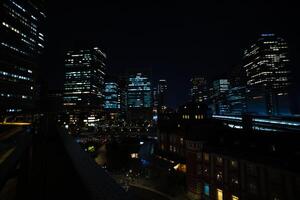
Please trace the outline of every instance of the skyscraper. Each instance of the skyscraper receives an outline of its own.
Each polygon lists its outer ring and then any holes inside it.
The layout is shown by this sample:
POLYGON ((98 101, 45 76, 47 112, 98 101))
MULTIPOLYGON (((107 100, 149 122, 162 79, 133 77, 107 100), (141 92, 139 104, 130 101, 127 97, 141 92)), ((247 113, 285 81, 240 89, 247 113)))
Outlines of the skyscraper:
POLYGON ((192 86, 191 91, 191 95, 192 101, 197 103, 201 102, 205 102, 206 101, 208 97, 208 93, 207 82, 205 78, 203 77, 193 77, 191 80, 192 86))
POLYGON ((38 91, 37 80, 39 68, 39 57, 43 51, 45 43, 44 32, 42 27, 46 17, 43 10, 43 1, 38 2, 27 0, 4 0, 0 2, 0 67, 0 116, 4 117, 18 113, 28 114, 28 112, 32 111, 38 96, 38 91))
POLYGON ((137 73, 135 74, 130 76, 129 78, 127 92, 127 100, 128 108, 150 108, 152 105, 152 98, 151 83, 148 77, 147 77, 141 73, 137 73))
POLYGON ((167 81, 164 79, 160 79, 158 83, 158 92, 157 96, 158 100, 158 110, 161 111, 165 110, 167 106, 166 104, 167 88, 167 81))
POLYGON ((121 97, 119 85, 115 82, 110 82, 112 81, 105 83, 105 88, 104 95, 105 93, 104 102, 104 109, 112 111, 110 110, 118 111, 121 107, 121 97))
POLYGON ((81 116, 82 120, 86 120, 86 117, 92 115, 97 115, 101 111, 103 107, 104 87, 105 65, 106 55, 97 47, 89 49, 71 51, 67 52, 65 60, 65 67, 66 71, 65 73, 64 96, 64 106, 66 111, 71 117, 70 121, 74 123, 81 119, 77 118, 79 114, 81 116))
POLYGON ((230 88, 230 84, 228 79, 220 79, 213 81, 213 86, 212 105, 213 105, 212 109, 215 114, 227 114, 229 111, 229 106, 226 98, 227 92, 228 92, 230 88))
POLYGON ((281 38, 273 34, 261 34, 260 38, 257 41, 244 51, 244 63, 243 67, 245 71, 246 80, 246 84, 248 88, 248 107, 249 111, 273 115, 288 112, 288 87, 290 84, 289 76, 290 72, 288 69, 289 62, 288 53, 288 47, 286 42, 281 38))
POLYGON ((131 119, 142 119, 140 120, 152 119, 152 94, 151 83, 148 77, 145 75, 141 73, 135 73, 130 75, 128 79, 127 92, 127 101, 128 117, 131 119))

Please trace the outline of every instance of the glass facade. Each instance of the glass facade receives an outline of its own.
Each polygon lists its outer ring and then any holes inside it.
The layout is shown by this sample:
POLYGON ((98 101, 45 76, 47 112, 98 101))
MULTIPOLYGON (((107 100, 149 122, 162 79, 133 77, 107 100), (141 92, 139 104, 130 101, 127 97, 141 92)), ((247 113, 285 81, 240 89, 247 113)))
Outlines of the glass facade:
POLYGON ((127 95, 127 104, 128 108, 151 108, 152 106, 152 98, 151 83, 148 77, 145 76, 141 73, 137 73, 137 74, 130 76, 128 80, 127 95))
POLYGON ((285 40, 273 34, 261 34, 261 36, 256 43, 253 44, 244 51, 244 61, 243 68, 245 72, 247 88, 248 88, 248 97, 250 105, 250 111, 268 114, 277 114, 285 112, 289 112, 289 108, 284 108, 280 105, 286 105, 288 93, 287 89, 290 84, 289 76, 290 72, 288 66, 290 61, 288 57, 288 47, 285 40), (255 104, 256 99, 260 102, 264 102, 264 108, 255 109, 255 104), (262 91, 258 94, 252 95, 254 91, 262 91), (252 103, 254 106, 251 106, 252 103))
POLYGON ((116 110, 121 108, 121 103, 120 90, 118 84, 114 82, 106 82, 105 84, 105 88, 104 95, 105 93, 104 102, 104 109, 112 110, 116 110))
POLYGON ((65 60, 65 66, 66 72, 65 72, 64 95, 64 106, 67 111, 89 112, 94 110, 99 112, 102 107, 104 95, 104 87, 105 65, 106 56, 99 48, 95 47, 95 48, 83 50, 71 51, 67 52, 65 60))
POLYGON ((0 114, 5 116, 10 115, 16 112, 22 112, 26 114, 34 108, 34 104, 37 99, 38 94, 37 85, 37 76, 39 68, 39 58, 43 51, 45 43, 44 32, 42 28, 46 17, 43 10, 43 6, 42 2, 35 2, 27 0, 4 0, 0 2, 0 86, 0 114))
POLYGON ((218 114, 228 114, 230 111, 229 105, 227 101, 226 96, 230 88, 230 84, 228 79, 221 79, 213 81, 213 93, 211 97, 211 102, 212 100, 211 106, 213 113, 218 114))

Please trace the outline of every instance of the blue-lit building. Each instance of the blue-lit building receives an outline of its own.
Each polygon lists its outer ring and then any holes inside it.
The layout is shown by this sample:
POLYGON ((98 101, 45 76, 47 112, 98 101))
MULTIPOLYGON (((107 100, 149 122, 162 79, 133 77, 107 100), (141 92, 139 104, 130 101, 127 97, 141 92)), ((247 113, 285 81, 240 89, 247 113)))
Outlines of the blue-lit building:
POLYGON ((289 65, 290 61, 288 57, 288 46, 285 40, 273 34, 261 34, 260 38, 257 41, 244 51, 244 59, 243 68, 245 72, 247 89, 247 106, 250 113, 269 115, 288 114, 290 113, 289 104, 289 97, 288 90, 290 83, 290 76, 289 65))
POLYGON ((152 106, 152 96, 151 83, 148 77, 147 77, 141 73, 137 73, 135 74, 130 76, 128 80, 127 95, 127 105, 129 109, 132 108, 151 108, 152 106))
POLYGON ((229 113, 235 115, 241 115, 246 112, 247 112, 246 99, 245 95, 246 93, 246 87, 244 86, 237 86, 235 87, 231 87, 228 91, 226 97, 229 108, 229 113))
POLYGON ((42 27, 46 18, 44 11, 43 1, 17 0, 0 0, 0 7, 0 73, 0 116, 8 116, 21 113, 26 114, 31 113, 35 108, 35 103, 38 97, 38 85, 37 80, 39 68, 39 58, 43 51, 45 44, 44 32, 42 27))
POLYGON ((104 109, 110 111, 116 111, 120 110, 121 106, 121 97, 119 85, 115 82, 107 82, 105 83, 105 87, 104 96, 105 94, 104 101, 104 109))
POLYGON ((103 109, 104 93, 104 87, 105 67, 106 55, 97 47, 88 49, 68 51, 65 58, 65 72, 64 95, 63 94, 64 102, 64 107, 66 112, 70 117, 70 123, 74 124, 78 122, 94 122, 96 115, 100 113, 103 109))
POLYGON ((213 113, 216 114, 227 114, 231 111, 229 111, 229 107, 226 96, 230 88, 230 84, 228 79, 220 79, 213 81, 213 86, 210 97, 210 101, 209 106, 213 113))
POLYGON ((148 77, 142 73, 137 73, 130 75, 128 79, 127 90, 127 104, 128 118, 131 119, 138 119, 143 120, 152 119, 152 109, 153 105, 152 100, 152 90, 151 83, 149 77, 148 77))

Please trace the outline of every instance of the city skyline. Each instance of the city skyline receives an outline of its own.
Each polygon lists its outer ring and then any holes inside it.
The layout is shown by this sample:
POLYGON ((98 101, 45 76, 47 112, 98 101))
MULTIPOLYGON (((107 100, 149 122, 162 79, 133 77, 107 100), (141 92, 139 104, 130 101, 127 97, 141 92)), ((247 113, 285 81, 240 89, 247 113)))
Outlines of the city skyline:
POLYGON ((255 199, 276 200, 298 200, 300 184, 300 84, 299 53, 300 41, 297 27, 299 12, 292 4, 261 1, 246 3, 207 2, 195 4, 184 2, 162 3, 146 2, 132 3, 128 2, 116 3, 89 1, 5 0, 0 0, 0 199, 13 200, 24 199, 85 199, 98 200, 102 199, 125 200, 251 200, 255 199))
MULTIPOLYGON (((61 6, 57 8, 54 4, 49 3, 49 18, 48 26, 50 30, 48 36, 50 43, 46 53, 46 58, 50 55, 62 59, 64 51, 77 47, 98 46, 106 52, 108 56, 107 64, 109 72, 115 74, 122 73, 128 68, 152 68, 154 83, 162 78, 167 80, 169 84, 169 93, 168 104, 174 108, 188 100, 189 79, 193 76, 204 76, 209 80, 223 77, 235 66, 241 64, 244 50, 259 37, 260 33, 273 33, 285 39, 288 43, 293 73, 299 73, 298 65, 299 61, 296 56, 299 51, 299 41, 294 23, 298 14, 294 12, 283 12, 288 8, 293 10, 293 6, 286 3, 278 4, 271 4, 264 2, 256 6, 256 3, 250 5, 239 3, 207 3, 202 5, 211 8, 212 12, 208 12, 195 5, 185 5, 181 7, 179 3, 170 4, 119 4, 105 3, 100 6, 92 2, 83 5, 74 2, 70 3, 62 2, 61 6), (242 14, 242 18, 235 18, 235 14, 242 14), (181 91, 182 95, 176 96, 177 91, 181 91), (62 34, 53 30, 62 30, 62 34), (256 12, 252 13, 253 7, 256 12), (182 76, 176 77, 177 73, 182 76)), ((46 71, 58 77, 63 76, 63 68, 58 59, 47 63, 47 67, 51 65, 51 71, 46 71)), ((49 79, 50 88, 60 88, 62 83, 49 79)), ((298 79, 295 84, 299 85, 298 79)))

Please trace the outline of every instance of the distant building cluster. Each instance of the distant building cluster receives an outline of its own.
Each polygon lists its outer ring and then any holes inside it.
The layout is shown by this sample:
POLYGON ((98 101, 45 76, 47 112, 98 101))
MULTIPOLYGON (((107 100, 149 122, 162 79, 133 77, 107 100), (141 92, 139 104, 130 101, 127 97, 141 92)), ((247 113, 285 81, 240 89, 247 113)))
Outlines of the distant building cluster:
MULTIPOLYGON (((161 113, 170 112, 167 102, 168 85, 167 80, 163 78, 154 83, 150 73, 143 70, 135 70, 121 76, 112 78, 107 72, 107 55, 98 47, 93 48, 75 49, 66 52, 65 59, 65 80, 62 94, 49 96, 59 98, 63 97, 63 111, 68 115, 66 121, 72 124, 81 123, 92 126, 104 116, 115 119, 120 117, 129 121, 157 121, 161 113)), ((242 63, 235 67, 228 77, 212 80, 202 76, 191 77, 191 86, 190 93, 192 102, 207 104, 211 113, 217 115, 240 115, 245 114, 274 116, 275 115, 291 115, 289 95, 289 87, 291 83, 289 65, 288 46, 285 40, 273 34, 261 34, 258 40, 245 49, 242 63)), ((41 89, 37 82, 39 63, 38 59, 44 49, 44 33, 42 26, 45 19, 43 7, 30 1, 21 1, 5 0, 1 5, 1 23, 0 27, 1 37, 0 49, 1 53, 0 62, 0 80, 1 116, 15 115, 17 113, 27 113, 35 109, 41 89)))
MULTIPOLYGON (((106 61, 106 55, 98 48, 88 50, 70 51, 66 54, 65 66, 66 68, 64 94, 64 106, 66 110, 74 119, 70 119, 74 124, 79 120, 89 122, 88 117, 92 116, 91 121, 98 120, 104 115, 111 119, 125 119, 129 121, 142 123, 146 121, 150 123, 155 123, 161 114, 169 111, 167 103, 167 95, 168 85, 166 79, 160 79, 155 86, 152 81, 151 73, 142 70, 129 72, 121 77, 107 78, 105 65, 106 61), (79 119, 76 114, 68 111, 69 110, 76 111, 76 108, 83 118, 79 119), (88 111, 84 116, 81 113, 88 111)), ((290 115, 289 93, 290 77, 288 51, 287 43, 281 38, 272 34, 261 34, 259 39, 245 50, 242 63, 234 68, 227 77, 209 81, 205 77, 197 76, 191 78, 191 85, 190 94, 192 103, 204 103, 208 106, 210 114, 219 115, 244 115, 242 114, 273 116, 280 115, 290 115)))
POLYGON ((195 77, 191 79, 192 86, 191 91, 191 100, 195 102, 204 102, 208 104, 213 114, 228 115, 240 115, 246 113, 254 115, 290 115, 291 113, 289 95, 289 87, 291 83, 289 65, 290 61, 288 57, 288 47, 286 42, 281 38, 273 34, 261 34, 260 38, 248 48, 244 52, 242 64, 236 67, 228 77, 220 79, 214 80, 209 84, 205 77, 195 77))
POLYGON ((65 79, 63 97, 64 122, 71 125, 88 126, 95 126, 96 123, 102 120, 125 120, 129 122, 142 124, 146 122, 151 124, 153 120, 157 120, 158 114, 165 111, 167 107, 166 98, 167 86, 167 82, 164 78, 158 81, 157 87, 153 87, 151 73, 145 70, 135 71, 130 72, 120 77, 113 77, 106 72, 106 54, 97 47, 93 48, 67 51, 65 58, 65 79))

